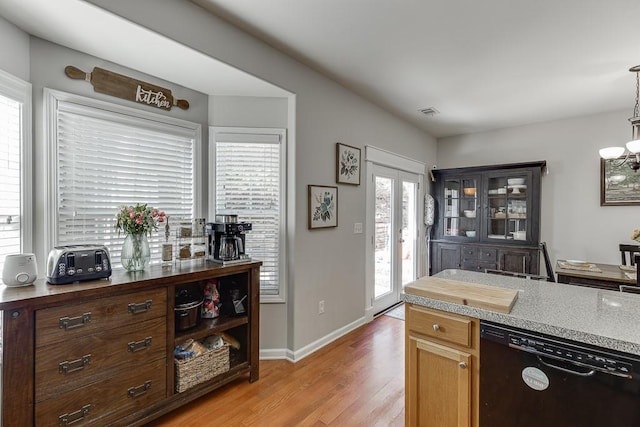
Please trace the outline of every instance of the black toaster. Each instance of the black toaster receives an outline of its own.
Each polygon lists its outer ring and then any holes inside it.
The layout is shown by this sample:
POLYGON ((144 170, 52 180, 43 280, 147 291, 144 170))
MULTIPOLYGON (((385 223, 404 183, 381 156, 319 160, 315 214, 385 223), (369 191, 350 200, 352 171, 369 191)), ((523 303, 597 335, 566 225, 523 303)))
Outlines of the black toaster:
POLYGON ((94 245, 71 245, 56 247, 50 251, 47 262, 46 273, 46 277, 48 282, 55 285, 72 283, 79 281, 84 281, 101 279, 110 277, 112 272, 108 249, 104 246, 94 245))

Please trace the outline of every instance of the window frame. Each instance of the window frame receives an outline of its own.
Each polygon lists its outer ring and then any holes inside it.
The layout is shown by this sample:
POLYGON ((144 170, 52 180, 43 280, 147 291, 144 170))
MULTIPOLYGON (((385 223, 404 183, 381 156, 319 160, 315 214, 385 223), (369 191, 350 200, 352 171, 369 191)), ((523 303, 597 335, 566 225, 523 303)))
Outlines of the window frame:
POLYGON ((61 101, 72 103, 91 108, 95 108, 127 116, 127 120, 144 119, 184 127, 194 131, 194 151, 193 155, 194 191, 193 213, 196 218, 202 210, 202 168, 200 160, 202 156, 202 124, 187 121, 114 103, 55 90, 48 88, 44 88, 43 98, 44 102, 45 137, 45 175, 47 179, 45 206, 45 225, 44 242, 45 248, 54 248, 57 244, 58 217, 57 213, 58 199, 58 162, 57 149, 58 145, 57 136, 57 104, 61 101))
POLYGON ((0 70, 0 95, 15 100, 21 104, 20 169, 20 208, 21 212, 20 239, 21 253, 32 253, 34 248, 33 235, 33 149, 32 126, 32 84, 14 76, 6 71, 0 70))
MULTIPOLYGON (((233 127, 211 126, 209 134, 209 217, 214 219, 216 211, 216 146, 219 134, 241 134, 245 135, 260 134, 278 135, 280 140, 280 181, 279 186, 280 196, 280 206, 278 266, 278 294, 263 294, 261 290, 260 303, 286 303, 286 288, 288 267, 287 256, 287 173, 287 134, 286 129, 282 128, 233 127)), ((221 139, 220 142, 228 142, 221 139)))

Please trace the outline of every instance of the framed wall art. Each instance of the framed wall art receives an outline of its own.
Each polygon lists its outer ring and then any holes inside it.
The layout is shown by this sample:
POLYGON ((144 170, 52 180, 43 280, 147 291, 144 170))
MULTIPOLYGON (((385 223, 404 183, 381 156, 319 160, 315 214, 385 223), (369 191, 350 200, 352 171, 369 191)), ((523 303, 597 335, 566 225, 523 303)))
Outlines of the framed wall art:
POLYGON ((338 187, 332 186, 308 185, 308 228, 311 229, 337 227, 338 223, 338 187))
POLYGON ((340 143, 336 143, 336 183, 358 185, 360 184, 361 166, 361 149, 340 143))
POLYGON ((633 171, 625 161, 623 165, 624 157, 617 159, 601 159, 601 177, 600 181, 601 189, 601 206, 613 206, 640 205, 640 171, 633 171))

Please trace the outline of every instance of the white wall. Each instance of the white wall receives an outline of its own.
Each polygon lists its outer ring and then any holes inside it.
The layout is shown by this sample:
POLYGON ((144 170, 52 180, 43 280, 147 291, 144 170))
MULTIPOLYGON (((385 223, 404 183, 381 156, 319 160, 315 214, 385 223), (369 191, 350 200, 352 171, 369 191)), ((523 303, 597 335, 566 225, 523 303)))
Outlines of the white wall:
POLYGON ((600 207, 600 159, 598 153, 599 148, 612 145, 623 145, 630 137, 631 128, 628 122, 629 111, 621 111, 579 118, 555 121, 440 139, 438 143, 438 167, 442 168, 543 160, 547 161, 549 174, 542 177, 542 199, 541 240, 547 242, 554 267, 556 259, 580 259, 598 262, 616 264, 620 262, 618 248, 619 243, 634 243, 629 238, 634 228, 640 228, 640 206, 600 207))

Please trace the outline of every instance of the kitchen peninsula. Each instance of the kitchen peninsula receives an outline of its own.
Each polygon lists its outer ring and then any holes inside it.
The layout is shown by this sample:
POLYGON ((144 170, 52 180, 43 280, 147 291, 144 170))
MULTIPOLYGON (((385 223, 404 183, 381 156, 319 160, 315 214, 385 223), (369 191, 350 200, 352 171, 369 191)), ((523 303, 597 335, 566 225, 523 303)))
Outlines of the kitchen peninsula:
MULTIPOLYGON (((501 405, 506 408, 510 399, 518 406, 522 393, 534 393, 523 385, 525 371, 518 368, 507 374, 506 354, 514 346, 525 347, 534 359, 530 364, 535 367, 536 347, 550 352, 551 360, 557 359, 553 353, 557 347, 539 345, 552 342, 559 345, 566 342, 592 349, 602 349, 601 353, 583 353, 589 355, 627 355, 632 359, 640 355, 640 295, 531 280, 459 270, 444 270, 434 277, 518 291, 517 299, 510 312, 506 313, 421 296, 420 287, 428 287, 432 278, 425 277, 406 286, 404 298, 406 305, 406 425, 420 425, 425 418, 431 419, 433 408, 444 407, 446 412, 437 415, 439 420, 450 420, 441 425, 455 425, 484 426, 480 410, 487 412, 486 394, 499 388, 501 405), (485 335, 492 325, 514 331, 515 335, 506 335, 508 344, 498 358, 492 353, 501 374, 509 379, 506 386, 499 384, 499 378, 489 377, 489 348, 494 348, 485 335), (522 331, 522 335, 530 332, 546 338, 537 341, 516 339, 522 331), (433 399, 447 399, 446 405, 434 404, 433 399), (439 390, 436 394, 428 390, 439 390)), ((550 381, 541 370, 543 380, 536 384, 557 394, 560 381, 553 380, 556 370, 551 369, 550 381)), ((568 400, 566 388, 562 399, 556 395, 554 400, 564 402, 565 407, 590 407, 588 401, 568 400)), ((603 370, 609 369, 621 377, 617 369, 625 364, 613 365, 603 356, 603 370)), ((640 416, 640 412, 635 408, 633 414, 622 411, 629 418, 640 416)), ((585 399, 578 388, 571 391, 579 399, 585 399)), ((580 350, 572 351, 570 357, 581 357, 580 350)), ((638 378, 632 381, 634 390, 638 392, 638 378)), ((527 425, 511 418, 512 425, 527 425)), ((583 376, 589 378, 595 373, 586 371, 583 376)), ((638 393, 632 396, 637 407, 638 393)), ((598 425, 589 420, 584 425, 598 425)), ((624 400, 616 394, 616 400, 624 400)), ((613 423, 608 425, 628 425, 613 423)))
POLYGON ((130 273, 116 268, 110 278, 63 285, 51 285, 40 279, 32 286, 16 288, 0 287, 0 309, 2 313, 2 424, 14 426, 114 425, 141 425, 214 390, 238 377, 247 377, 250 382, 258 380, 259 318, 259 280, 260 262, 250 262, 226 266, 209 261, 170 267, 152 266, 144 271, 130 273), (196 326, 185 329, 179 327, 180 310, 176 310, 176 295, 184 289, 202 288, 215 285, 220 293, 222 304, 219 317, 201 320, 196 326), (175 361, 174 349, 190 340, 203 341, 208 337, 225 335, 228 343, 187 360, 175 361), (230 298, 235 292, 244 295, 242 313, 228 311, 232 306, 230 298), (217 376, 205 376, 215 368, 217 376))

